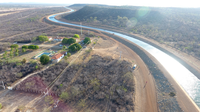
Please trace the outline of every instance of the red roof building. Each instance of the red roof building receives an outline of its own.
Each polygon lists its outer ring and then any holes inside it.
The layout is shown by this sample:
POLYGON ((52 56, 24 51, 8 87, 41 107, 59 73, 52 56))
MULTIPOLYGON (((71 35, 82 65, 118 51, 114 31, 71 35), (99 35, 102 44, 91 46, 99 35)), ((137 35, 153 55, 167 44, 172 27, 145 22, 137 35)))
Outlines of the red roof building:
POLYGON ((65 56, 63 55, 65 54, 59 53, 55 55, 51 58, 53 62, 58 62, 65 56))

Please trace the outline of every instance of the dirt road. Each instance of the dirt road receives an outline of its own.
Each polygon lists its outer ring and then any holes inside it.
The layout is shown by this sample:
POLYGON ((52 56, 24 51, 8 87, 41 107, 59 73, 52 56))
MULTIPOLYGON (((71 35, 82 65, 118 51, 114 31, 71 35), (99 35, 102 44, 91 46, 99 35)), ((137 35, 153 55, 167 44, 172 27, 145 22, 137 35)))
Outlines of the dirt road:
POLYGON ((103 48, 95 47, 93 51, 108 55, 109 53, 113 55, 113 56, 116 55, 119 57, 120 57, 120 50, 122 52, 122 56, 121 56, 123 59, 127 59, 133 61, 138 65, 138 67, 133 73, 133 74, 135 77, 136 87, 135 85, 136 90, 135 99, 135 111, 138 112, 156 112, 158 111, 158 107, 157 102, 155 85, 153 77, 148 73, 150 73, 147 67, 140 57, 132 50, 119 42, 109 37, 106 38, 108 38, 115 42, 116 43, 112 46, 107 48, 103 48))

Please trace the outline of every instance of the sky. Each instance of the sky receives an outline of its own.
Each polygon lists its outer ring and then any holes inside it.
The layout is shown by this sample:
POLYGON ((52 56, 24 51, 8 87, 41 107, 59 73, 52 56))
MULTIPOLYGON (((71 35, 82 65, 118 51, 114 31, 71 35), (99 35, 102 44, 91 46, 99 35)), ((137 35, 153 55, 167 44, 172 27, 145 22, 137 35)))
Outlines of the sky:
POLYGON ((110 0, 70 0, 72 1, 68 0, 1 0, 0 3, 7 3, 11 2, 16 3, 27 3, 31 2, 36 3, 45 3, 62 4, 70 4, 81 3, 86 4, 98 4, 115 5, 119 6, 121 5, 125 5, 140 6, 144 6, 161 7, 192 7, 197 8, 195 7, 200 7, 200 3, 199 5, 198 0, 114 0, 116 1, 110 0))

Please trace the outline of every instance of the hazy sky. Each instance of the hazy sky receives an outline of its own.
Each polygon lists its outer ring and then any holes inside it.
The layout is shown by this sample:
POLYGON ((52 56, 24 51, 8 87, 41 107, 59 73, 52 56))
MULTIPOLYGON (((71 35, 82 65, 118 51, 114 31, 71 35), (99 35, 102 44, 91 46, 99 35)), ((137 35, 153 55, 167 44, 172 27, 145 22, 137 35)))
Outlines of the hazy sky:
POLYGON ((16 3, 17 2, 24 3, 28 2, 41 3, 49 3, 64 4, 68 4, 81 3, 98 4, 116 5, 125 5, 142 6, 147 6, 164 7, 200 7, 198 0, 0 0, 0 3, 5 3, 12 2, 16 3))

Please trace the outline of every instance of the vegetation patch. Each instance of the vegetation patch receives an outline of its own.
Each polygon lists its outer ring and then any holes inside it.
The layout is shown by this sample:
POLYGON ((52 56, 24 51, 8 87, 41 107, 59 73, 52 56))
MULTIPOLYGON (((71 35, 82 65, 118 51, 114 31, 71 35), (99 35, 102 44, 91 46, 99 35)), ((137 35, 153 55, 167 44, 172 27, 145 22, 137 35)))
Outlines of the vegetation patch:
POLYGON ((129 78, 130 76, 124 74, 128 74, 132 72, 131 65, 131 63, 124 61, 118 62, 118 60, 113 59, 110 57, 101 57, 97 55, 93 55, 90 60, 86 63, 82 63, 76 64, 71 65, 58 80, 54 86, 53 87, 53 91, 60 94, 60 99, 68 105, 79 111, 82 109, 91 109, 90 105, 94 104, 98 104, 93 107, 99 111, 114 111, 118 110, 127 112, 132 110, 133 112, 134 108, 133 99, 134 88, 134 84, 133 79, 129 78), (62 84, 62 87, 60 87, 60 84, 62 84), (109 107, 110 108, 105 108, 105 107, 109 107), (104 105, 104 107, 101 106, 104 105), (75 104, 77 105, 72 105, 75 104))

